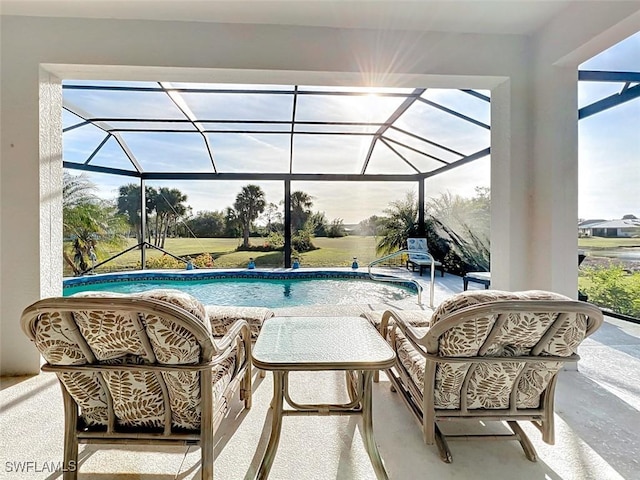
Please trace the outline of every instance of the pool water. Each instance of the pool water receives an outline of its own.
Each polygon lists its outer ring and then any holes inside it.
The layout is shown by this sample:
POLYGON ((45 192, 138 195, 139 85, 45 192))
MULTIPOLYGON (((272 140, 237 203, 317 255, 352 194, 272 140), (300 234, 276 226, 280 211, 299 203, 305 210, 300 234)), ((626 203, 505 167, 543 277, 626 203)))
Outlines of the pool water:
POLYGON ((259 306, 273 308, 278 308, 308 305, 329 304, 334 305, 380 303, 402 300, 416 296, 415 292, 403 287, 363 279, 315 279, 229 279, 174 281, 126 281, 106 283, 98 283, 64 288, 64 295, 68 296, 81 291, 106 291, 122 293, 132 293, 161 288, 177 289, 189 293, 204 304, 247 306, 259 306))

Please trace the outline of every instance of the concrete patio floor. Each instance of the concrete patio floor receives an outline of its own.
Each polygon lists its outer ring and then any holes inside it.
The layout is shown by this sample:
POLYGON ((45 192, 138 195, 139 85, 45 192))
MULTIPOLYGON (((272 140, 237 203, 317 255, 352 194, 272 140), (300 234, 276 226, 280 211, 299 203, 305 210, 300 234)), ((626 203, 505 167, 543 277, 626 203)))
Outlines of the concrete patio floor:
MULTIPOLYGON (((640 325, 607 317, 604 326, 580 346, 578 371, 561 371, 556 397, 556 446, 544 445, 537 429, 529 424, 522 424, 536 447, 539 459, 536 463, 528 462, 517 442, 452 442, 453 464, 440 462, 436 447, 423 444, 418 425, 398 395, 391 392, 385 376, 374 387, 374 429, 376 441, 391 479, 400 480, 420 478, 451 479, 515 479, 523 480, 594 479, 640 479, 640 325)), ((42 374, 31 377, 3 377, 0 395, 0 479, 54 479, 63 476, 57 469, 62 459, 63 437, 63 413, 60 388, 54 374, 42 374)), ((364 448, 358 417, 297 416, 285 418, 279 447, 269 478, 282 480, 331 479, 360 480, 376 478, 364 448)), ((183 479, 200 478, 200 455, 198 447, 135 447, 131 448, 80 446, 80 479, 183 479)), ((272 393, 272 376, 261 378, 254 373, 254 403, 250 411, 243 411, 239 401, 234 402, 229 416, 217 431, 214 478, 237 480, 252 477, 264 452, 270 429, 269 404, 272 393)), ((292 398, 302 402, 336 402, 345 400, 343 373, 336 372, 291 374, 292 398)), ((362 310, 383 309, 388 305, 362 305, 346 307, 315 306, 277 311, 280 315, 315 314, 356 314, 362 310)), ((461 278, 448 275, 436 278, 436 303, 463 288, 461 278)), ((504 431, 500 424, 486 426, 448 423, 441 427, 447 432, 482 428, 504 431)), ((395 308, 417 309, 415 302, 406 301, 395 308)))

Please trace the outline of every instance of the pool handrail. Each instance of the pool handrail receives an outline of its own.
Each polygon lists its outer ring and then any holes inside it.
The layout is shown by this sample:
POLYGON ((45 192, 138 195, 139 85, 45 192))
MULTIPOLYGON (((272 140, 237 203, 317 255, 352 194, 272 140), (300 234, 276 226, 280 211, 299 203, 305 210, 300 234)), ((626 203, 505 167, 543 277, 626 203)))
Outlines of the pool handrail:
POLYGON ((434 303, 435 264, 435 261, 431 254, 421 251, 404 249, 374 260, 368 264, 368 273, 370 278, 377 281, 396 282, 409 282, 415 285, 418 293, 418 304, 422 306, 422 292, 423 288, 421 284, 415 280, 403 278, 377 275, 371 272, 372 267, 387 260, 409 253, 416 254, 426 255, 431 259, 430 278, 430 292, 429 307, 433 309, 434 303))

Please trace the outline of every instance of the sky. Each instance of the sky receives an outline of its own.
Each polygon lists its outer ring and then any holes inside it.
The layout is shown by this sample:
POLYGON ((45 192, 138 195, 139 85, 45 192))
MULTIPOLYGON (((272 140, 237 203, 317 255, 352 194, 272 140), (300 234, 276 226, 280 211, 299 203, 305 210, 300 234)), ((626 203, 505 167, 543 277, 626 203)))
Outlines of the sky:
MULTIPOLYGON (((618 219, 627 214, 633 214, 640 218, 640 97, 629 102, 591 116, 579 121, 579 217, 585 219, 618 219)), ((640 32, 639 32, 580 65, 580 70, 632 71, 640 73, 640 32)), ((578 93, 579 108, 589 104, 597 100, 619 92, 622 84, 618 83, 605 84, 592 82, 580 82, 578 93)))
MULTIPOLYGON (((579 121, 579 217, 613 219, 630 213, 640 216, 640 98, 579 121)), ((292 191, 301 190, 313 196, 313 210, 323 212, 329 221, 338 218, 349 224, 383 213, 391 202, 402 199, 407 191, 417 191, 416 183, 360 182, 292 182, 292 191)), ((290 135, 232 134, 209 134, 219 171, 253 171, 267 168, 282 173, 288 169, 290 135)), ((199 135, 175 134, 140 135, 123 133, 123 137, 145 169, 160 171, 211 171, 211 164, 199 135)), ((334 137, 328 142, 321 142, 322 135, 297 136, 294 145, 294 171, 302 173, 358 173, 370 144, 369 137, 334 137)), ((468 155, 489 146, 489 131, 417 102, 399 119, 399 126, 468 155)), ((291 103, 285 96, 186 94, 181 98, 197 118, 219 119, 288 120, 291 115, 291 103)), ((123 92, 109 97, 84 90, 64 90, 65 98, 96 117, 185 118, 166 94, 137 94, 123 92)), ((398 105, 399 99, 382 97, 367 89, 367 95, 351 98, 311 95, 299 97, 296 113, 297 120, 384 121, 398 105)), ((178 188, 186 194, 193 213, 206 210, 222 210, 232 205, 242 185, 258 183, 265 192, 267 201, 278 204, 284 198, 282 181, 266 182, 148 181, 149 186, 178 188)), ((428 179, 425 184, 427 199, 447 192, 467 197, 473 196, 475 186, 490 187, 490 160, 489 156, 428 179)), ((640 71, 640 37, 638 33, 581 65, 579 69, 640 71)), ((485 123, 490 123, 490 104, 458 91, 429 89, 424 96, 485 123)), ((106 135, 91 125, 66 132, 63 137, 64 159, 73 162, 84 162, 106 135)), ((413 173, 412 169, 381 144, 374 151, 368 173, 413 173)), ((620 91, 622 84, 579 82, 578 89, 580 107, 620 91)), ((130 169, 130 164, 115 141, 109 140, 90 163, 130 169)), ((133 178, 91 173, 90 178, 98 187, 102 198, 116 198, 118 186, 138 180, 133 178)), ((432 168, 435 163, 394 144, 395 148, 422 170, 432 168)), ((434 148, 429 152, 448 161, 459 158, 434 148)), ((64 112, 63 121, 65 127, 79 122, 74 115, 64 112)), ((395 139, 419 146, 409 138, 395 133, 395 139)))

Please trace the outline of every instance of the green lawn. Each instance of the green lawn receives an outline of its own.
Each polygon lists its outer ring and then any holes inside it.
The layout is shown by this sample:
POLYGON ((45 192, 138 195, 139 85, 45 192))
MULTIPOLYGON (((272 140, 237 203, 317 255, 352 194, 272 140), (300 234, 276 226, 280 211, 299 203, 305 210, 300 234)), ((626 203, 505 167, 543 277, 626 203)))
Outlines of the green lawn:
POLYGON ((616 238, 594 237, 583 237, 578 239, 578 248, 595 249, 614 249, 624 247, 640 247, 640 238, 616 238))
MULTIPOLYGON (((254 258, 258 267, 284 267, 283 252, 237 252, 236 247, 242 242, 238 238, 168 238, 164 249, 178 256, 189 256, 194 257, 202 253, 210 253, 214 259, 214 268, 236 268, 246 266, 250 256, 254 258)), ((377 241, 375 237, 348 236, 340 238, 317 237, 312 240, 319 249, 301 254, 300 260, 303 267, 351 266, 353 257, 357 257, 360 265, 364 266, 382 255, 375 254, 375 246, 377 241)), ((640 246, 640 238, 609 238, 591 237, 579 239, 579 247, 587 249, 611 249, 609 248, 640 246)), ((140 254, 138 250, 133 250, 110 262, 98 270, 103 271, 139 268, 140 254)), ((119 250, 98 248, 97 254, 100 262, 125 248, 119 250)), ((162 257, 163 253, 149 248, 147 252, 147 259, 162 257)), ((251 238, 251 245, 261 245, 264 240, 260 238, 251 238)), ((135 239, 130 239, 128 246, 136 245, 135 239)), ((71 275, 71 273, 65 265, 65 275, 71 275)))
MULTIPOLYGON (((229 238, 170 238, 166 240, 164 249, 175 255, 183 257, 188 256, 195 257, 202 253, 209 253, 214 259, 214 268, 237 268, 246 266, 250 257, 254 257, 257 267, 284 267, 284 257, 283 252, 274 251, 270 252, 236 252, 236 247, 241 243, 241 239, 229 238)), ((313 239, 313 243, 319 249, 301 254, 300 259, 303 267, 350 266, 356 256, 361 266, 365 266, 378 257, 375 252, 376 238, 372 237, 349 236, 340 238, 329 238, 319 237, 313 239)), ((99 268, 97 272, 140 268, 140 250, 133 250, 99 268)), ((122 250, 136 244, 135 240, 131 239, 126 247, 117 250, 98 248, 97 253, 100 262, 122 250)), ((163 253, 153 249, 147 249, 147 258, 152 259, 162 257, 163 253)), ((264 241, 260 238, 251 238, 249 242, 253 245, 261 245, 264 241)), ((72 275, 65 264, 65 275, 72 275)))

